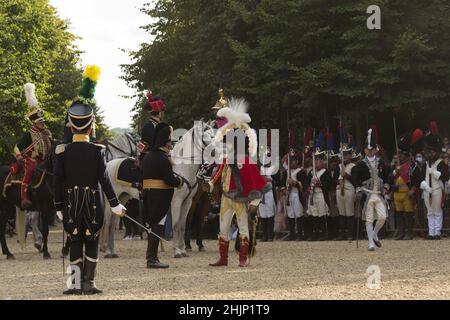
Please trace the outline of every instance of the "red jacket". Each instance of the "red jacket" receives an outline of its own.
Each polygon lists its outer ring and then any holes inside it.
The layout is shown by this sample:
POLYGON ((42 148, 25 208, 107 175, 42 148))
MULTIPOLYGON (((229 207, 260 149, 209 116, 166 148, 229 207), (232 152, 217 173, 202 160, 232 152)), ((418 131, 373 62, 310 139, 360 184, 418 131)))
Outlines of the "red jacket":
POLYGON ((256 164, 250 163, 249 157, 247 155, 242 162, 230 167, 225 160, 216 170, 211 180, 213 185, 217 184, 222 178, 223 170, 229 166, 231 170, 230 183, 229 181, 228 191, 224 190, 224 195, 239 202, 246 202, 261 198, 263 193, 268 191, 271 188, 266 179, 261 174, 259 169, 256 164))

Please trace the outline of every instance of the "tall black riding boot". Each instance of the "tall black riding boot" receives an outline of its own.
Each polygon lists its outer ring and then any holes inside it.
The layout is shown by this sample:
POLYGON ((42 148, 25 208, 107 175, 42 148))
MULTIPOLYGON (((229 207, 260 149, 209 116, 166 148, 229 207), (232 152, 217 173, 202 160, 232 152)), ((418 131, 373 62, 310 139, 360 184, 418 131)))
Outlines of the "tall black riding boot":
MULTIPOLYGON (((159 261, 158 256, 158 248, 160 239, 151 233, 148 238, 147 259, 147 268, 168 268, 169 266, 168 264, 164 264, 159 261)), ((152 227, 151 231, 153 232, 157 235, 161 237, 163 237, 164 230, 164 226, 162 225, 157 224, 152 227)))
POLYGON ((307 239, 307 241, 312 241, 314 240, 313 233, 314 235, 313 229, 314 231, 314 217, 311 216, 307 216, 305 219, 305 235, 307 239))
POLYGON ((394 240, 401 240, 404 238, 405 234, 405 214, 402 212, 398 212, 396 213, 397 223, 397 233, 395 237, 394 235, 394 240))
POLYGON ((355 218, 352 216, 348 216, 350 217, 345 217, 346 221, 347 236, 347 240, 351 241, 354 240, 355 240, 355 218))
POLYGON ((88 295, 99 294, 103 292, 103 291, 97 288, 94 281, 97 262, 94 262, 89 259, 91 258, 86 257, 84 261, 83 277, 82 290, 84 295, 88 295))
POLYGON ((294 241, 296 237, 295 232, 295 218, 288 218, 289 230, 289 241, 294 241))
POLYGON ((302 241, 304 241, 306 238, 305 225, 305 217, 301 217, 296 219, 297 221, 297 240, 302 241))
POLYGON ((268 219, 266 218, 261 218, 261 225, 263 234, 262 236, 262 240, 260 241, 267 242, 268 240, 268 236, 269 238, 268 231, 268 219))
POLYGON ((63 294, 68 295, 81 295, 82 293, 83 270, 83 262, 79 261, 81 262, 79 262, 75 264, 71 264, 72 274, 72 286, 67 289, 67 290, 63 291, 63 294))
POLYGON ((346 217, 340 215, 339 218, 339 234, 337 238, 334 240, 341 241, 346 239, 346 234, 345 236, 346 230, 346 217))
POLYGON ((268 239, 269 241, 273 241, 274 239, 274 216, 268 219, 268 239))
POLYGON ((406 212, 405 214, 404 212, 405 224, 405 235, 403 239, 404 240, 412 240, 413 238, 414 217, 414 213, 412 212, 406 212))
POLYGON ((317 240, 322 241, 326 241, 327 239, 327 233, 326 222, 327 216, 323 216, 318 218, 318 227, 320 231, 319 239, 317 240))

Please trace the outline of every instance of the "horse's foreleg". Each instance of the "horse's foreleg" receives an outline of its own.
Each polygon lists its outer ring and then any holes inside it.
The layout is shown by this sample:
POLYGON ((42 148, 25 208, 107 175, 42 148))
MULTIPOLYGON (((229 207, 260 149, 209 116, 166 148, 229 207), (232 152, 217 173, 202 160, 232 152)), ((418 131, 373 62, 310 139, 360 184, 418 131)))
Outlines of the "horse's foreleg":
POLYGON ((193 204, 190 209, 187 216, 186 221, 185 229, 185 233, 184 237, 186 249, 190 250, 192 249, 190 244, 191 232, 190 233, 193 217, 195 214, 196 207, 195 204, 193 204))
POLYGON ((177 246, 179 248, 182 250, 182 254, 183 256, 187 256, 185 248, 185 244, 184 242, 186 231, 186 223, 188 212, 191 206, 192 202, 192 198, 191 198, 189 199, 188 199, 182 204, 180 208, 179 223, 178 228, 179 226, 179 231, 178 229, 179 234, 178 236, 179 242, 177 246))
POLYGON ((32 211, 34 212, 31 212, 31 226, 33 234, 34 244, 37 249, 41 252, 43 248, 43 237, 42 233, 40 229, 40 217, 41 213, 36 211, 32 211))
POLYGON ((39 214, 42 218, 42 244, 43 258, 46 259, 50 259, 51 257, 48 250, 48 243, 49 229, 50 221, 51 223, 53 217, 50 215, 54 214, 52 209, 48 208, 47 209, 39 214))
POLYGON ((6 224, 8 219, 8 215, 6 210, 1 210, 0 213, 0 241, 3 255, 6 255, 8 259, 12 259, 14 258, 13 254, 9 251, 6 240, 5 236, 6 224))
POLYGON ((200 199, 198 204, 197 206, 196 215, 194 218, 196 243, 199 248, 200 251, 204 250, 204 246, 202 240, 202 225, 203 227, 205 217, 208 213, 210 207, 210 203, 209 198, 207 194, 204 194, 200 199))

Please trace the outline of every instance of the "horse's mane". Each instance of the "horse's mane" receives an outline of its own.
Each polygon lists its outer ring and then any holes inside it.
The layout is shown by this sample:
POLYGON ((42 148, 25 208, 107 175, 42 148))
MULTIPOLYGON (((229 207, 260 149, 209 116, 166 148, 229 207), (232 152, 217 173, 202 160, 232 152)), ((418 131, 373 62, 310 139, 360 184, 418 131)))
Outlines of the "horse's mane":
POLYGON ((107 152, 113 157, 111 158, 136 156, 137 152, 137 144, 140 140, 140 137, 136 133, 127 131, 120 134, 116 135, 112 141, 106 141, 107 152))

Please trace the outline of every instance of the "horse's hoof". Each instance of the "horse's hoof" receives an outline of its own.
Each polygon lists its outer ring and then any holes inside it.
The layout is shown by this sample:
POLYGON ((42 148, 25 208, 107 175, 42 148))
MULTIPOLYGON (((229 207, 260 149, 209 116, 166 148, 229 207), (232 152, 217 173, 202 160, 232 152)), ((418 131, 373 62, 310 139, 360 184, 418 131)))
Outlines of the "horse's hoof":
POLYGON ((15 256, 12 254, 7 254, 7 260, 15 260, 15 256))
POLYGON ((183 252, 181 253, 182 257, 189 257, 189 255, 185 252, 183 252))
POLYGON ((51 259, 51 255, 48 253, 44 253, 43 258, 44 260, 48 260, 51 259))
POLYGON ((108 254, 104 255, 105 260, 106 259, 110 259, 113 258, 112 254, 108 254))
POLYGON ((114 253, 110 256, 113 258, 118 258, 120 257, 116 254, 114 253))
POLYGON ((181 258, 184 256, 180 253, 176 253, 175 255, 174 253, 174 258, 181 258))
POLYGON ((41 254, 43 251, 43 245, 38 243, 35 243, 34 246, 41 254))
POLYGON ((192 250, 192 248, 190 247, 186 247, 186 251, 191 252, 192 250))
POLYGON ((198 248, 199 252, 205 252, 206 250, 204 246, 202 246, 198 248))

